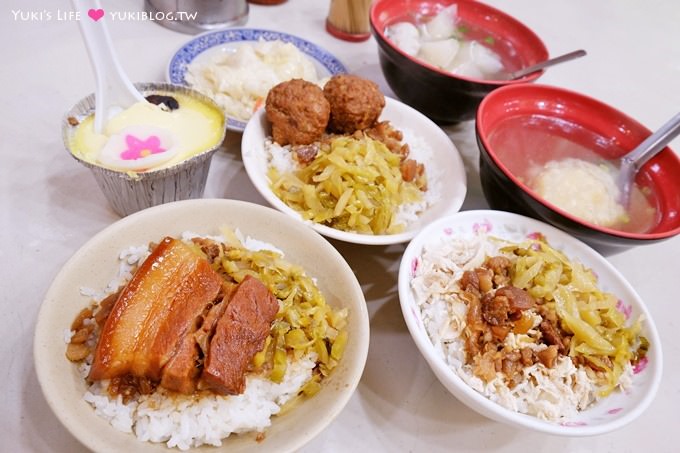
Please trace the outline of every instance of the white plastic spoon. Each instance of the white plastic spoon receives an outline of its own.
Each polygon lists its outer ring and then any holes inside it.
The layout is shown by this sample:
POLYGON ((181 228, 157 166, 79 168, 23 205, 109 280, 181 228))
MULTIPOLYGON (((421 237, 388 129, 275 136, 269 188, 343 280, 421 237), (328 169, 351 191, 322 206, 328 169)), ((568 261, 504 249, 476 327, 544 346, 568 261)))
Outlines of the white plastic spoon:
POLYGON ((621 158, 617 183, 620 190, 620 202, 624 207, 628 207, 631 191, 636 174, 645 163, 666 147, 671 140, 680 134, 680 113, 678 113, 660 128, 641 143, 634 149, 621 158))
POLYGON ((114 115, 137 102, 145 100, 144 98, 129 80, 119 63, 113 48, 106 24, 104 12, 101 8, 99 0, 72 0, 73 8, 80 13, 79 25, 96 76, 94 128, 96 133, 101 133, 109 119, 114 115))
POLYGON ((509 74, 509 79, 512 80, 520 78, 540 70, 554 65, 572 60, 586 55, 587 54, 585 50, 581 49, 576 51, 570 52, 557 57, 552 58, 528 67, 520 69, 509 74))

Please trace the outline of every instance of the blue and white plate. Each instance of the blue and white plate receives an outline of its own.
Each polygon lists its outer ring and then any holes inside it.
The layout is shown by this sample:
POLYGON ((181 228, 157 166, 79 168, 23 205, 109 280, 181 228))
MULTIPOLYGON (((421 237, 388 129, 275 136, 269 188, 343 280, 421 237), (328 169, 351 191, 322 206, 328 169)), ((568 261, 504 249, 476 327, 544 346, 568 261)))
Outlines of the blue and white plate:
MULTIPOLYGON (((324 49, 306 40, 286 33, 268 30, 243 28, 233 28, 208 32, 198 36, 181 46, 173 56, 168 64, 166 76, 170 83, 188 86, 185 76, 189 64, 208 53, 226 51, 237 46, 241 43, 250 42, 278 40, 294 44, 297 48, 311 59, 315 66, 319 77, 324 77, 347 72, 345 66, 334 56, 324 49)), ((244 130, 246 122, 233 118, 228 118, 227 129, 240 132, 244 130)))

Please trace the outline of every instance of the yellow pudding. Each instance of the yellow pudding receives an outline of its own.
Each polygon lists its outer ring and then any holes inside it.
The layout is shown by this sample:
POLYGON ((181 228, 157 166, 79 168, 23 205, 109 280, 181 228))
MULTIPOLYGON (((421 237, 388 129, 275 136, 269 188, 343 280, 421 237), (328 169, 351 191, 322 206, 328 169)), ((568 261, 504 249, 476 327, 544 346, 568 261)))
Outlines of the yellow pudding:
POLYGON ((133 173, 169 168, 187 159, 217 146, 221 140, 224 128, 224 115, 220 110, 204 102, 179 93, 158 93, 163 96, 170 96, 177 101, 178 107, 172 110, 164 104, 157 105, 144 101, 139 102, 115 115, 106 123, 103 133, 99 134, 94 131, 94 113, 80 123, 72 137, 70 149, 75 156, 89 163, 114 170, 133 173))

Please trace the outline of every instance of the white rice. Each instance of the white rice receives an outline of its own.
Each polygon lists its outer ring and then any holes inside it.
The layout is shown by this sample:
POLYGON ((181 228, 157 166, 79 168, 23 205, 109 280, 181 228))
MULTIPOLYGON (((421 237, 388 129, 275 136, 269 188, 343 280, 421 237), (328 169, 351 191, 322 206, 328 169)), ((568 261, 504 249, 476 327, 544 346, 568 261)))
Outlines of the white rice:
POLYGON ((63 334, 63 338, 65 343, 70 343, 71 339, 75 333, 76 332, 69 329, 64 329, 63 334))
MULTIPOLYGON (((246 376, 246 389, 242 395, 226 396, 214 394, 198 397, 191 395, 172 394, 159 387, 153 394, 140 396, 136 399, 123 404, 122 397, 112 398, 107 393, 108 381, 95 381, 85 393, 83 399, 93 406, 96 415, 105 419, 117 430, 127 433, 133 433, 139 440, 162 443, 185 450, 202 445, 222 446, 222 440, 233 434, 249 432, 261 432, 271 425, 271 416, 278 414, 285 403, 298 394, 299 390, 312 376, 312 371, 316 365, 316 355, 312 353, 294 361, 289 358, 286 372, 282 382, 278 384, 260 376, 246 376)), ((98 302, 116 291, 131 279, 134 271, 150 254, 149 247, 145 245, 126 249, 120 253, 118 273, 105 289, 99 291, 88 288, 81 288, 80 293, 98 302)), ((249 251, 268 250, 279 252, 283 257, 283 252, 271 244, 245 236, 237 229, 234 234, 249 251)), ((78 373, 84 379, 88 376, 93 358, 91 355, 78 365, 78 373)), ((75 332, 65 328, 63 335, 64 343, 69 343, 75 332)), ((200 235, 190 232, 184 232, 181 239, 187 241, 200 235)), ((203 236, 218 241, 225 241, 222 236, 203 236)), ((93 338, 87 343, 91 350, 96 346, 93 338)), ((83 322, 95 322, 92 318, 83 322)))
POLYGON ((267 153, 268 164, 281 174, 291 173, 299 169, 300 167, 293 157, 290 146, 282 146, 268 137, 265 141, 264 146, 267 153))
MULTIPOLYGON (((434 165, 432 149, 424 139, 407 128, 398 128, 403 134, 403 143, 409 144, 409 158, 413 159, 424 165, 427 178, 427 189, 424 193, 420 202, 404 203, 399 206, 395 218, 397 224, 402 224, 407 227, 417 222, 423 212, 436 203, 440 199, 441 184, 440 170, 434 165)), ((264 144, 267 155, 268 165, 273 168, 280 174, 293 173, 302 167, 293 157, 290 145, 282 146, 267 137, 264 144)))
POLYGON ((398 129, 403 133, 403 142, 409 144, 409 158, 413 159, 424 165, 427 178, 427 189, 423 194, 423 199, 419 202, 402 204, 396 216, 397 221, 408 226, 418 221, 420 215, 427 209, 438 201, 440 197, 441 186, 440 169, 434 165, 433 156, 433 151, 426 141, 409 129, 405 128, 398 129))
POLYGON ((98 381, 91 385, 83 398, 93 406, 97 415, 107 420, 114 428, 127 433, 134 433, 139 440, 166 443, 168 447, 175 447, 184 450, 205 444, 220 447, 223 439, 235 434, 255 431, 261 432, 271 425, 271 416, 280 412, 282 406, 298 393, 299 389, 311 378, 316 358, 310 355, 293 362, 289 360, 287 371, 281 383, 277 384, 265 378, 247 376, 245 393, 240 395, 224 396, 213 394, 199 397, 180 395, 170 395, 161 389, 148 396, 141 396, 136 400, 124 404, 121 397, 112 400, 107 393, 108 381, 98 381))
MULTIPOLYGON (((419 307, 423 323, 436 351, 456 374, 471 387, 491 400, 510 410, 534 416, 541 419, 554 421, 572 418, 598 400, 595 385, 587 374, 584 367, 576 367, 568 357, 562 358, 550 369, 539 363, 523 369, 524 380, 513 388, 509 388, 500 372, 488 384, 474 374, 471 365, 465 363, 465 348, 463 332, 466 325, 467 305, 458 295, 459 289, 458 282, 465 271, 481 266, 487 256, 497 255, 499 246, 481 236, 476 236, 473 240, 456 239, 428 245, 424 248, 411 284, 415 299, 419 307)), ((530 341, 528 335, 517 335, 510 333, 505 341, 505 345, 517 349, 526 346, 538 351, 547 347, 530 341)), ((633 368, 628 365, 621 378, 619 385, 622 389, 630 388, 633 368)), ((541 321, 541 316, 534 314, 534 329, 541 321)))

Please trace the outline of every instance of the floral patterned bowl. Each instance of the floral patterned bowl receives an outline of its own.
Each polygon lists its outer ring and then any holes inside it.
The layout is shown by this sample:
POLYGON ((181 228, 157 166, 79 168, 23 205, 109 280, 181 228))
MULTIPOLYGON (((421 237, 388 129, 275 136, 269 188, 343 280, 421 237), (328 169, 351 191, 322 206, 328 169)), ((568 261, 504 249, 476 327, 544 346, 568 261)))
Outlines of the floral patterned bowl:
POLYGON ((441 383, 458 399, 472 409, 494 420, 546 433, 567 436, 585 436, 602 434, 620 428, 634 420, 650 405, 658 389, 662 374, 662 353, 660 339, 653 320, 646 306, 633 288, 609 262, 590 247, 560 230, 536 220, 503 211, 481 210, 462 212, 445 217, 430 224, 419 233, 408 246, 402 258, 399 273, 399 295, 403 316, 416 345, 441 383), (554 422, 544 420, 507 409, 473 389, 448 365, 440 348, 435 347, 425 328, 419 307, 411 284, 421 263, 421 257, 424 247, 442 243, 457 238, 471 239, 478 235, 496 237, 514 242, 519 242, 542 235, 552 247, 563 252, 570 260, 580 262, 595 273, 600 290, 615 294, 619 300, 617 307, 628 320, 642 316, 642 335, 647 338, 651 346, 645 358, 639 361, 633 370, 632 384, 626 392, 616 391, 573 417, 554 422))

